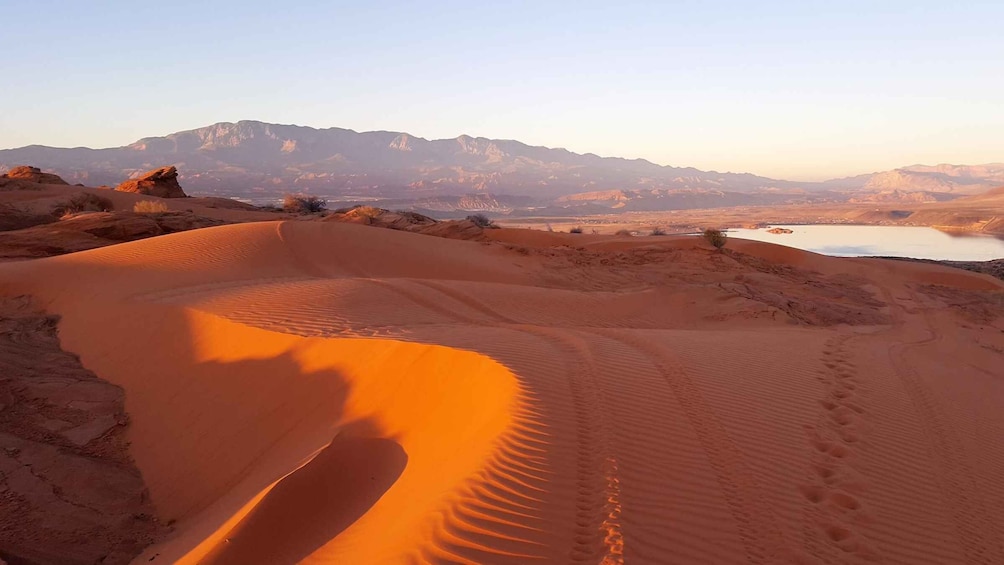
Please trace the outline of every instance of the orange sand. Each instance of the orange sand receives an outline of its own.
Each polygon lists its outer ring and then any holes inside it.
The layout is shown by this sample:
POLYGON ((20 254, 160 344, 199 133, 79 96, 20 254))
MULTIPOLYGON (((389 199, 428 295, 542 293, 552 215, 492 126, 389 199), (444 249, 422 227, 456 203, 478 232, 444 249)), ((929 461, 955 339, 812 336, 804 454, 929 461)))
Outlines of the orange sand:
POLYGON ((136 558, 136 563, 527 563, 1004 563, 1004 327, 999 280, 931 265, 829 258, 760 243, 731 241, 729 246, 773 268, 716 255, 696 238, 583 238, 568 244, 560 235, 502 230, 491 234, 497 243, 464 242, 338 223, 268 222, 197 230, 53 258, 0 266, 0 292, 30 294, 59 316, 61 343, 99 376, 125 388, 131 449, 163 522, 174 520, 174 534, 136 558), (874 294, 881 323, 816 327, 795 323, 792 312, 809 319, 827 305, 861 307, 840 283, 874 294), (740 283, 803 298, 786 268, 804 269, 832 291, 799 310, 723 290, 740 283), (582 245, 560 258, 549 245, 582 245))

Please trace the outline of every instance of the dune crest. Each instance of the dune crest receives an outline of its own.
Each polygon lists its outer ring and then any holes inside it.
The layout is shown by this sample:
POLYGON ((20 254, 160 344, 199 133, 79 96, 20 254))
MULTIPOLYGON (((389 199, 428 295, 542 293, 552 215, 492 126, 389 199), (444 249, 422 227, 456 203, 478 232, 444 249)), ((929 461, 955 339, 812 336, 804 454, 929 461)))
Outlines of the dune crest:
POLYGON ((374 547, 391 553, 417 545, 437 505, 482 466, 511 424, 518 397, 515 379, 505 368, 478 354, 441 347, 383 340, 304 338, 247 327, 202 312, 161 307, 131 309, 128 318, 105 303, 99 324, 112 335, 129 335, 129 353, 113 340, 92 336, 93 313, 79 326, 69 317, 60 330, 67 345, 81 353, 85 363, 128 391, 132 450, 160 513, 168 520, 178 520, 180 537, 157 550, 159 560, 183 563, 245 563, 249 555, 270 562, 296 562, 313 553, 347 559, 372 559, 374 547), (296 504, 285 499, 312 501, 328 488, 331 503, 313 510, 326 516, 330 523, 312 534, 301 529, 317 523, 283 509, 296 504), (284 523, 290 534, 281 545, 253 533, 270 523, 284 523), (348 486, 383 476, 370 493, 348 486), (360 499, 355 505, 335 496, 350 493, 360 499))

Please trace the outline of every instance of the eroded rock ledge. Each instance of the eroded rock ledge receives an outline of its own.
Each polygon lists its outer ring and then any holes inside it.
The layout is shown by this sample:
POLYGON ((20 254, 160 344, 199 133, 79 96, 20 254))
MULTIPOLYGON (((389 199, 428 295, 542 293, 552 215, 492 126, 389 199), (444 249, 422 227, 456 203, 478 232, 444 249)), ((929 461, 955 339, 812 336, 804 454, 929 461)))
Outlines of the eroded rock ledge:
POLYGON ((128 424, 122 388, 102 380, 81 365, 79 358, 61 349, 57 333, 57 317, 45 314, 27 297, 0 297, 0 559, 11 564, 125 564, 156 539, 165 528, 158 523, 140 473, 128 455, 124 431, 128 424))

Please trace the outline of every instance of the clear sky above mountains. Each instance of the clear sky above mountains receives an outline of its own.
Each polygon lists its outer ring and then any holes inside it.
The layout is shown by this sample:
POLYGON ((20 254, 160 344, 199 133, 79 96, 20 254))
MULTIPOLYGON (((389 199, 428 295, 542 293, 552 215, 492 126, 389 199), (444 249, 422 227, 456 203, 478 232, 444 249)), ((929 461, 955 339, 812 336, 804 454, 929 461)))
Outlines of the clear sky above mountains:
POLYGON ((4 20, 0 114, 0 149, 31 144, 102 147, 124 145, 139 138, 241 119, 361 130, 386 129, 432 138, 469 135, 511 139, 609 156, 642 157, 658 163, 810 181, 914 164, 1004 162, 1004 43, 1002 2, 859 1, 711 2, 343 2, 179 1, 175 2, 0 0, 4 20))

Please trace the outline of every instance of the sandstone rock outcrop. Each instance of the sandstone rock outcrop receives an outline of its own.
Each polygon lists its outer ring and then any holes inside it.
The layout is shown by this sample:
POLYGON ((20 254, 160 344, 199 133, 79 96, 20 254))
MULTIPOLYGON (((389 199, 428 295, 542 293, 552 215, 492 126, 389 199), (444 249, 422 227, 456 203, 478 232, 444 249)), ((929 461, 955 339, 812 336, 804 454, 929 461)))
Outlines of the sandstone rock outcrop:
POLYGON ((196 215, 190 212, 173 211, 154 214, 123 212, 93 212, 77 214, 55 222, 12 231, 0 232, 0 259, 18 259, 53 256, 96 248, 114 244, 188 230, 221 225, 223 221, 196 215))
POLYGON ((323 221, 336 221, 350 223, 357 223, 407 231, 416 231, 423 226, 428 226, 437 223, 435 219, 413 212, 394 212, 385 209, 369 206, 357 206, 336 210, 325 217, 323 221))
POLYGON ((124 392, 120 387, 103 380, 82 365, 77 356, 62 349, 57 331, 58 317, 40 310, 37 304, 29 296, 0 297, 0 356, 4 373, 0 385, 0 473, 3 477, 3 502, 0 506, 0 562, 127 565, 142 550, 167 531, 157 520, 142 477, 129 454, 126 434, 128 419, 124 405, 124 392))
POLYGON ((129 192, 164 198, 183 198, 187 197, 177 180, 178 174, 176 167, 170 166, 149 171, 138 178, 127 180, 116 187, 115 191, 129 192))
POLYGON ((5 204, 0 204, 0 232, 3 232, 23 229, 39 225, 55 222, 58 219, 51 214, 40 214, 22 210, 13 206, 5 204))
POLYGON ((6 174, 1 176, 8 179, 17 180, 33 183, 42 184, 68 185, 69 184, 57 175, 49 173, 43 173, 39 168, 30 166, 18 166, 10 169, 6 174))

